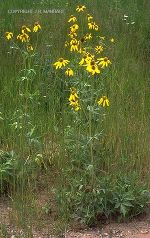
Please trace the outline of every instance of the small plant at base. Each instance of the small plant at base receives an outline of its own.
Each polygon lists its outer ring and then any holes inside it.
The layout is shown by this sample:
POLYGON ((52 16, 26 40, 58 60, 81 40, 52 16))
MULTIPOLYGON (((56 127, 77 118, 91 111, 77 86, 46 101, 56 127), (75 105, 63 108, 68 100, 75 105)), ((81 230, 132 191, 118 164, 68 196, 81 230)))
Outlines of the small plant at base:
POLYGON ((94 187, 90 186, 89 178, 90 179, 89 173, 85 177, 81 175, 75 178, 68 171, 68 180, 72 184, 63 188, 57 192, 57 199, 61 206, 61 214, 64 218, 64 213, 68 220, 72 219, 72 218, 90 226, 95 225, 102 219, 107 219, 109 218, 123 220, 137 215, 143 212, 149 203, 149 192, 143 184, 138 182, 140 180, 136 174, 129 174, 129 177, 123 174, 120 176, 118 176, 114 179, 112 176, 105 174, 105 176, 100 177, 100 176, 96 179, 94 187), (72 176, 72 179, 69 177, 72 176))
POLYGON ((6 152, 2 150, 0 152, 0 194, 5 193, 3 192, 8 192, 8 191, 13 184, 13 181, 14 171, 16 167, 16 160, 15 155, 13 151, 9 152, 6 152))

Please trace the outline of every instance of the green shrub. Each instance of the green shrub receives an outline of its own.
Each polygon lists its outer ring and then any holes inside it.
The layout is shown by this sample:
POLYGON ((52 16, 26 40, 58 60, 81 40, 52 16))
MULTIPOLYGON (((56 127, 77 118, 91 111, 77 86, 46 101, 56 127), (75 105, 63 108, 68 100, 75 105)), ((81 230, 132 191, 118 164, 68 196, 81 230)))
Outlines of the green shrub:
POLYGON ((11 187, 10 186, 13 182, 14 168, 15 170, 16 164, 16 160, 14 154, 14 152, 13 151, 9 152, 6 152, 1 150, 0 153, 0 194, 4 192, 9 191, 7 190, 11 187))
POLYGON ((28 184, 26 183, 31 183, 32 180, 35 179, 39 170, 47 168, 45 162, 44 164, 44 159, 41 154, 36 154, 31 157, 32 156, 29 156, 25 159, 19 157, 12 151, 8 152, 0 150, 0 194, 7 193, 11 191, 12 189, 15 190, 20 188, 23 189, 28 184))
POLYGON ((120 220, 129 218, 138 215, 144 211, 149 201, 149 195, 148 191, 144 185, 140 181, 137 175, 133 173, 127 175, 124 174, 116 176, 116 177, 108 175, 100 176, 96 178, 94 186, 90 186, 90 181, 88 180, 88 176, 83 175, 78 177, 70 176, 68 186, 65 185, 64 187, 57 191, 57 197, 61 215, 67 219, 74 219, 88 225, 95 225, 98 221, 102 219, 106 219, 110 218, 120 220))

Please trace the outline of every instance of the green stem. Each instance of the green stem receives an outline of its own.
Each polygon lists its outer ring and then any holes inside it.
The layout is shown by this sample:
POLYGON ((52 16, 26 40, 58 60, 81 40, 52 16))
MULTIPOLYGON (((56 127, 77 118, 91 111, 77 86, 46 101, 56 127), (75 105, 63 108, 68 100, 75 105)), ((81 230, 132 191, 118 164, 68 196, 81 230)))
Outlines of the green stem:
MULTIPOLYGON (((93 147, 92 132, 92 112, 93 111, 89 110, 89 130, 90 146, 90 156, 92 168, 92 173, 91 182, 92 188, 94 184, 94 160, 93 151, 93 147)), ((93 92, 94 84, 93 79, 92 77, 92 81, 91 94, 91 105, 89 106, 92 106, 93 100, 93 92)))

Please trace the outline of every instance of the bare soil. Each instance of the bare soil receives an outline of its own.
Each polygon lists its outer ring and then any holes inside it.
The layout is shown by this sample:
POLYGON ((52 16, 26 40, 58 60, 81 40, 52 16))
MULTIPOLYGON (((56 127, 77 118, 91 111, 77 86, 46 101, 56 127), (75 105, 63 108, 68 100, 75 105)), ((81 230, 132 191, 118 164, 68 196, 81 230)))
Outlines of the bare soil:
MULTIPOLYGON (((35 220, 39 219, 41 224, 40 227, 33 226, 32 229, 33 238, 54 238, 58 237, 71 238, 150 238, 150 216, 148 215, 136 219, 131 222, 127 223, 119 223, 121 224, 115 223, 105 224, 98 228, 88 229, 76 227, 74 230, 67 231, 60 235, 52 235, 53 231, 53 226, 54 218, 52 222, 51 214, 39 214, 39 217, 36 217, 35 220)), ((0 223, 2 229, 6 228, 7 238, 20 238, 24 237, 23 234, 23 230, 16 225, 16 220, 14 214, 14 210, 12 210, 10 200, 7 198, 0 198, 0 223)), ((46 202, 46 195, 41 192, 38 196, 37 204, 40 206, 46 202)), ((1 230, 0 238, 5 237, 1 230)), ((27 236, 30 237, 32 236, 27 236)))

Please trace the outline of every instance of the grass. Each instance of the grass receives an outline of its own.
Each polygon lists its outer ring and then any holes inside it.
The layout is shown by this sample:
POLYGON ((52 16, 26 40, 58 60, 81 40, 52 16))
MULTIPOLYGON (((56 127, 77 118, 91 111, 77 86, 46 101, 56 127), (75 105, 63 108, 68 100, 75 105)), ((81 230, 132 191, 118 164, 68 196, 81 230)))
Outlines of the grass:
MULTIPOLYGON (((0 70, 1 74, 0 85, 1 94, 0 109, 2 119, 0 122, 1 129, 0 133, 1 145, 1 150, 8 151, 13 150, 17 155, 18 160, 22 161, 21 169, 24 169, 24 165, 30 159, 38 161, 40 168, 46 167, 45 174, 45 186, 48 191, 57 184, 63 185, 61 181, 64 177, 61 173, 69 163, 69 159, 60 147, 64 142, 64 130, 73 117, 64 114, 64 105, 61 103, 68 94, 63 91, 64 86, 59 75, 54 72, 51 65, 58 58, 65 54, 64 45, 67 28, 65 23, 79 1, 43 1, 42 5, 40 1, 33 2, 27 1, 8 1, 2 3, 1 13, 1 28, 0 55, 1 61, 0 70), (39 21, 42 27, 42 31, 39 35, 38 40, 38 53, 33 64, 37 74, 33 78, 33 83, 30 84, 28 90, 32 95, 26 102, 26 97, 21 97, 20 95, 28 85, 20 82, 18 76, 23 65, 22 60, 17 51, 9 48, 9 44, 4 40, 3 36, 5 31, 12 31, 17 34, 21 25, 33 25, 34 21, 39 21), (8 14, 8 9, 55 9, 63 9, 63 14, 8 14), (54 167, 58 174, 56 181, 49 187, 49 178, 56 176, 50 166, 54 167), (16 122, 23 124, 23 130, 17 129, 16 131, 11 125, 16 122), (38 154, 42 154, 43 160, 37 156, 38 154), (23 115, 25 111, 29 116, 23 115)), ((84 0, 81 4, 85 4, 94 16, 96 20, 101 27, 101 35, 106 35, 107 38, 115 37, 115 45, 111 56, 113 60, 113 67, 110 75, 107 79, 105 93, 110 97, 111 105, 103 122, 104 135, 103 139, 98 142, 98 154, 101 158, 99 167, 111 175, 123 170, 127 174, 132 171, 136 171, 139 175, 141 180, 149 186, 149 168, 150 164, 149 159, 150 154, 149 149, 149 137, 150 133, 149 112, 150 97, 149 96, 149 88, 150 84, 148 79, 149 73, 149 23, 148 19, 150 6, 149 2, 145 0, 125 0, 112 0, 104 2, 100 0, 88 1, 84 0), (128 15, 129 24, 122 20, 124 14, 128 15), (135 24, 130 24, 133 20, 135 24)), ((37 178, 39 171, 38 166, 33 169, 33 178, 28 181, 29 191, 32 200, 32 195, 37 184, 37 178)), ((24 178, 19 178, 18 186, 22 194, 22 198, 25 199, 23 183, 24 178)), ((18 209, 21 212, 19 199, 15 199, 18 201, 18 209)), ((23 218, 24 214, 17 215, 23 218)))

